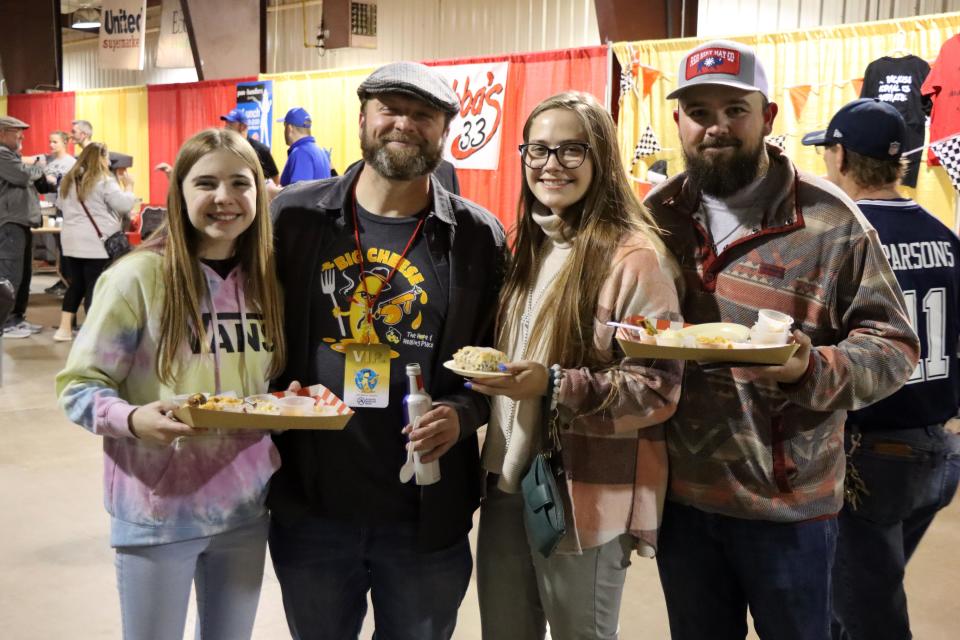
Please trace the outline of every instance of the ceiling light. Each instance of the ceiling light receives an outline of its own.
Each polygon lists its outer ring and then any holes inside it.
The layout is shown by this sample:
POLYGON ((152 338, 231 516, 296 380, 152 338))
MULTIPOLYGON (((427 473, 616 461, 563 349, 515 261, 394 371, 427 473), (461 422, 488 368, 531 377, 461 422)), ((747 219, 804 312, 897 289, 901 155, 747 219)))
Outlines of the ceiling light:
POLYGON ((101 27, 100 10, 97 8, 84 7, 73 12, 73 22, 71 27, 76 29, 97 28, 101 27))

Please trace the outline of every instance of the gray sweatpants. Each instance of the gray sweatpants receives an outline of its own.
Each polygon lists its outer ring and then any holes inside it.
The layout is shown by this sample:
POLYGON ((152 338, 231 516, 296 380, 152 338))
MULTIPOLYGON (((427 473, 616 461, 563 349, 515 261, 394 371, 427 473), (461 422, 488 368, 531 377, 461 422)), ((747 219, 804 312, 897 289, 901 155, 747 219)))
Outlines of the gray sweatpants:
POLYGON ((477 580, 483 640, 542 640, 548 622, 552 640, 615 640, 618 636, 618 622, 621 598, 633 543, 632 536, 623 535, 601 546, 584 550, 582 555, 554 554, 548 559, 530 548, 523 521, 523 502, 521 494, 507 494, 488 483, 487 494, 481 506, 477 548, 477 580))

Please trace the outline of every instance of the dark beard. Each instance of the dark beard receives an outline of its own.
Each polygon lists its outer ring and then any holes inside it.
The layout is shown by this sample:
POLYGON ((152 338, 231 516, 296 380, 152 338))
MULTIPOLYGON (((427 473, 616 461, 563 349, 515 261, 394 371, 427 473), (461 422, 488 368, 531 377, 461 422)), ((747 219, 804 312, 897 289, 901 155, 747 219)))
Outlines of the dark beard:
POLYGON ((426 141, 420 143, 414 148, 409 148, 402 150, 388 149, 387 144, 391 141, 407 141, 403 135, 395 133, 379 139, 373 139, 364 128, 361 137, 362 156, 366 164, 370 165, 381 175, 386 178, 396 180, 409 180, 432 173, 439 165, 442 158, 442 145, 432 149, 426 141))
MULTIPOLYGON (((722 161, 718 158, 712 161, 701 155, 691 156, 685 149, 683 153, 687 176, 700 191, 714 197, 723 198, 734 194, 754 181, 758 174, 761 155, 764 149, 762 142, 752 149, 744 149, 741 142, 736 141, 737 147, 729 160, 722 161)), ((698 146, 698 151, 714 146, 702 144, 698 146)), ((720 141, 727 144, 732 141, 720 141)))

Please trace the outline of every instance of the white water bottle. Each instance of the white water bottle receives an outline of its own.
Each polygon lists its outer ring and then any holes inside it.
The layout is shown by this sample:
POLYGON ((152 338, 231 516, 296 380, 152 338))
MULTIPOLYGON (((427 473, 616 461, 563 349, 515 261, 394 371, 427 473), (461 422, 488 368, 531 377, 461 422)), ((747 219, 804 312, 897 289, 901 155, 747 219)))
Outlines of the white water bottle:
MULTIPOLYGON (((432 399, 424 388, 421 368, 418 363, 406 364, 406 374, 408 378, 408 393, 403 400, 404 409, 408 423, 416 429, 423 415, 432 409, 432 399)), ((415 451, 414 456, 416 485, 429 485, 440 481, 440 468, 438 460, 425 464, 420 461, 420 453, 415 451)))

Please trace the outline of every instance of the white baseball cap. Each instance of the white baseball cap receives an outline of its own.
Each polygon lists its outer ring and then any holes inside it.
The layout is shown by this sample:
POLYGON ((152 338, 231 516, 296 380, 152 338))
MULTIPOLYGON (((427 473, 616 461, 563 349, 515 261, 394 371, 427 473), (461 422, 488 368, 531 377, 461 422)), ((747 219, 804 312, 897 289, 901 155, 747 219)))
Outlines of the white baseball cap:
POLYGON ((696 47, 682 58, 679 69, 677 88, 668 95, 666 99, 677 99, 687 88, 703 85, 720 85, 733 87, 749 91, 759 91, 764 97, 769 99, 768 93, 769 89, 765 71, 754 50, 750 47, 741 43, 724 40, 715 40, 696 47))

